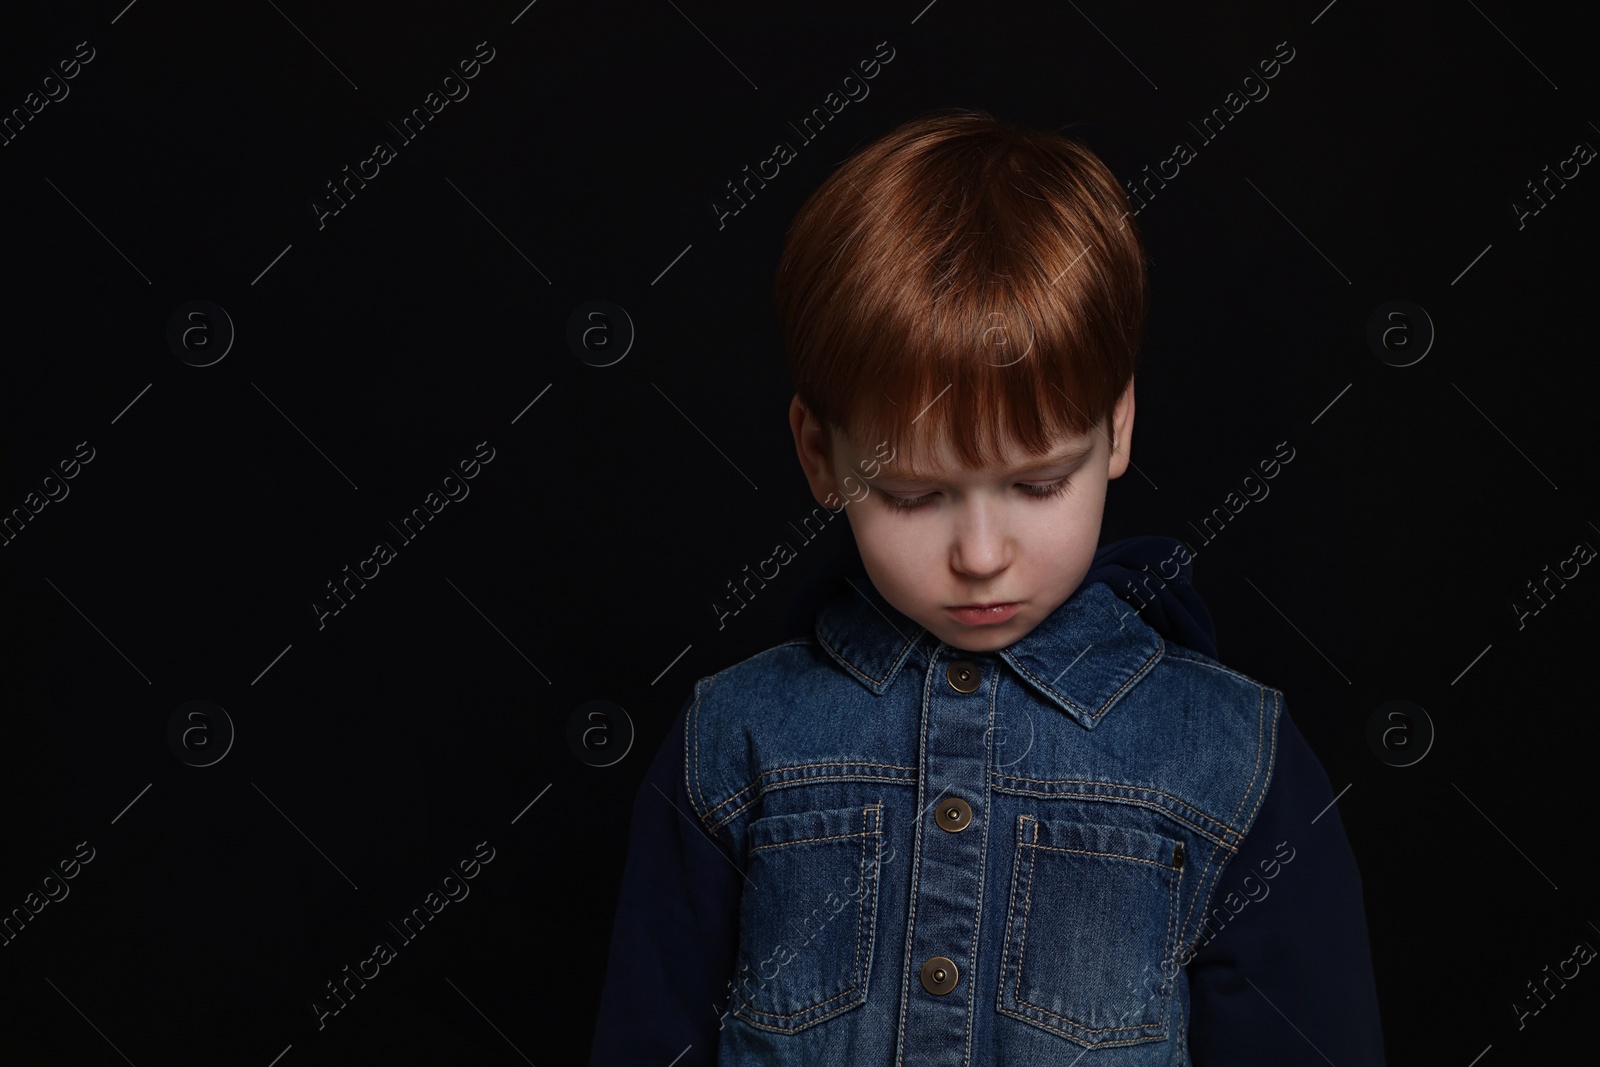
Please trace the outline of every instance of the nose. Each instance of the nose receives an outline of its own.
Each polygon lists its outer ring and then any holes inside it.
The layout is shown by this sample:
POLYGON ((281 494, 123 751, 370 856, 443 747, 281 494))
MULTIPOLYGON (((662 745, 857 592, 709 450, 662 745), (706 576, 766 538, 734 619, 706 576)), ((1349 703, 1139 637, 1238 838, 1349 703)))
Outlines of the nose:
POLYGON ((1003 570, 1010 562, 1012 549, 1009 526, 1005 518, 1003 506, 977 501, 965 507, 958 518, 951 548, 951 562, 955 570, 976 580, 989 578, 1003 570))

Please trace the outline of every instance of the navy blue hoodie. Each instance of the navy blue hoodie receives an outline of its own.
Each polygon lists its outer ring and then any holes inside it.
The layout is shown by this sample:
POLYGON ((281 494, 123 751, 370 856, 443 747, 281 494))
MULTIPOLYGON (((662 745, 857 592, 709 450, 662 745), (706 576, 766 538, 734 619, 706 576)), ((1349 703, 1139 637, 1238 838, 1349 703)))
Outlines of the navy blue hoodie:
MULTIPOLYGON (((1189 1056, 1197 1067, 1279 1067, 1330 1063, 1382 1067, 1384 1051, 1358 868, 1346 840, 1328 777, 1285 709, 1280 722, 1277 762, 1261 811, 1218 886, 1209 936, 1187 963, 1190 991, 1189 1056)), ((741 885, 737 871, 725 862, 693 871, 688 917, 670 932, 653 926, 626 905, 649 894, 651 874, 686 853, 684 837, 701 832, 654 794, 659 791, 685 812, 683 730, 672 730, 636 794, 629 847, 590 1062, 595 1067, 713 1065, 736 956, 741 885)), ((1104 581, 1166 640, 1216 658, 1215 624, 1191 580, 1192 562, 1164 582, 1147 580, 1164 561, 1170 571, 1178 540, 1141 535, 1099 547, 1082 585, 1104 581)), ((869 582, 848 524, 798 591, 788 614, 785 641, 809 634, 817 610, 846 578, 869 582)))

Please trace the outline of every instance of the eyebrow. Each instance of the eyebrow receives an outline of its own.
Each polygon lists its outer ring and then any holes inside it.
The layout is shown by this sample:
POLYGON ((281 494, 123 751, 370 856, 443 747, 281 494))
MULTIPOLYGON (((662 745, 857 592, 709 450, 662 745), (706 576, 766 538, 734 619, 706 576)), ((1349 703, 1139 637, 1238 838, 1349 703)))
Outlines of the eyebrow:
MULTIPOLYGON (((1071 446, 1052 456, 1034 461, 1006 473, 1006 477, 1015 477, 1054 467, 1077 460, 1090 453, 1094 446, 1092 440, 1086 443, 1071 446)), ((911 481, 937 481, 943 472, 933 472, 885 464, 881 466, 880 475, 893 479, 911 481)))

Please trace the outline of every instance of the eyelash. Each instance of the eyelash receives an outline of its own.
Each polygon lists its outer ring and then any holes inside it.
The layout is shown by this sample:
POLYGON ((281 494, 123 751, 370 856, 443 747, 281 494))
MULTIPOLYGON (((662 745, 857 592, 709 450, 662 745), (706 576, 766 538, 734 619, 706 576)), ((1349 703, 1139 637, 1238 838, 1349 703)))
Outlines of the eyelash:
MULTIPOLYGON (((1069 491, 1071 478, 1069 477, 1045 487, 1021 485, 1025 496, 1038 500, 1046 500, 1069 491)), ((880 490, 878 494, 883 505, 892 511, 907 512, 920 508, 931 498, 932 494, 906 500, 888 495, 880 490)))

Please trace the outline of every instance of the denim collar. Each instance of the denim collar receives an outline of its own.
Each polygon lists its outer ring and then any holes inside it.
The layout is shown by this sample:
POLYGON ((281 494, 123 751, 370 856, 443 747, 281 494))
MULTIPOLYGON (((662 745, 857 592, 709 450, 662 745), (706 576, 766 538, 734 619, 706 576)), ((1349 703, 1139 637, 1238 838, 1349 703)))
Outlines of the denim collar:
MULTIPOLYGON (((1013 669, 1015 676, 1086 728, 1092 728, 1158 662, 1165 650, 1164 640, 1104 581, 1088 580, 1031 631, 1011 645, 991 653, 959 653, 963 659, 997 656, 1013 669)), ((823 649, 875 696, 887 692, 900 668, 919 652, 925 662, 943 645, 932 633, 891 606, 863 574, 852 575, 816 613, 814 632, 823 649)))

